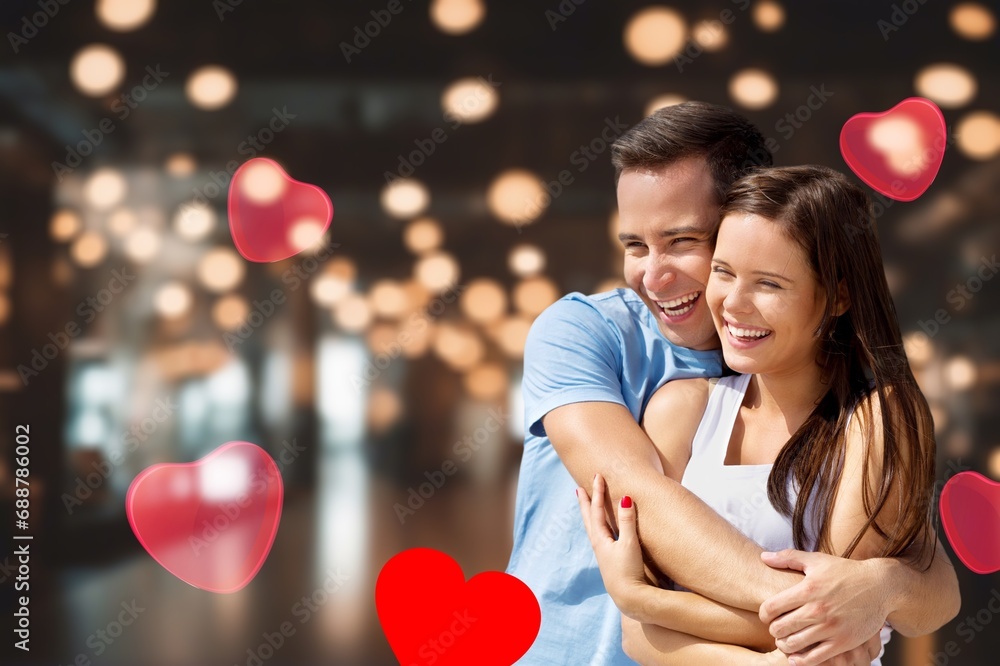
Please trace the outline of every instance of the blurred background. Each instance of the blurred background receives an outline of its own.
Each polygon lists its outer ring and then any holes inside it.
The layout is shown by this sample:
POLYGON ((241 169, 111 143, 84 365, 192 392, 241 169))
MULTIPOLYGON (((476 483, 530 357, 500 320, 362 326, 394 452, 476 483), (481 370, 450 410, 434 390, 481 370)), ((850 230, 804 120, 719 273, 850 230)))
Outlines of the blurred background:
MULTIPOLYGON (((111 0, 4 0, 0 11, 0 310, 0 603, 7 627, 15 607, 13 533, 15 425, 31 426, 31 653, 14 650, 8 628, 0 652, 3 664, 255 664, 266 635, 293 618, 297 629, 268 663, 394 664, 372 602, 375 577, 390 556, 423 545, 454 556, 467 576, 507 566, 522 429, 519 386, 524 338, 533 319, 560 295, 621 287, 621 255, 613 236, 615 201, 608 142, 657 107, 692 98, 731 105, 759 123, 780 165, 819 163, 847 172, 837 147, 840 128, 854 113, 884 111, 910 95, 931 98, 944 110, 950 142, 937 181, 912 204, 877 197, 878 228, 908 354, 935 416, 941 482, 966 468, 1000 480, 1000 284, 994 258, 1000 246, 1000 58, 996 2, 680 0, 659 4, 629 0, 286 2, 111 0), (286 486, 285 510, 271 555, 253 583, 233 595, 216 595, 187 586, 155 563, 133 537, 124 512, 125 491, 136 474, 153 463, 193 461, 233 439, 257 443, 277 459, 286 486), (329 233, 298 256, 270 264, 248 263, 235 251, 228 227, 225 192, 236 168, 251 157, 272 158, 294 178, 324 188, 337 209, 329 233), (114 626, 129 602, 144 609, 128 626, 114 626), (292 612, 305 597, 313 602, 306 622, 292 612), (334 594, 318 594, 331 575, 340 581, 334 594)), ((998 577, 973 575, 956 560, 963 593, 963 613, 934 636, 916 640, 893 637, 884 664, 993 664, 1000 644, 993 620, 998 577)))

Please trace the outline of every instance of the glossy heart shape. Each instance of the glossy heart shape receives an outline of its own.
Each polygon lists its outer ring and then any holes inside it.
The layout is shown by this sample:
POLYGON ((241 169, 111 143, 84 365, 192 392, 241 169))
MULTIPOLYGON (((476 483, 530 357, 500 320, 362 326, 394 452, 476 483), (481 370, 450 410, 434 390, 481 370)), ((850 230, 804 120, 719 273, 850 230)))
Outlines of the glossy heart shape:
POLYGON ((965 471, 952 476, 942 489, 939 508, 945 533, 955 552, 968 569, 980 574, 989 574, 1000 570, 1000 483, 995 482, 975 472, 965 471))
POLYGON ((914 96, 904 100, 889 110, 881 113, 863 113, 853 116, 844 124, 840 136, 840 149, 846 163, 858 177, 875 190, 888 197, 901 201, 912 201, 922 195, 935 179, 941 165, 947 143, 947 130, 942 112, 932 101, 914 96))
POLYGON ((326 192, 317 186, 293 180, 275 161, 265 158, 253 158, 239 167, 230 182, 228 196, 228 212, 231 235, 237 249, 243 257, 254 262, 274 262, 291 257, 319 241, 330 225, 333 215, 333 204, 326 192))
POLYGON ((483 572, 466 582, 460 567, 451 557, 436 550, 417 548, 398 553, 383 566, 376 583, 376 606, 382 628, 401 666, 431 664, 442 666, 475 664, 479 666, 510 666, 528 650, 537 636, 541 620, 540 608, 531 590, 519 579, 502 572, 483 572))
POLYGON ((126 511, 133 533, 153 558, 172 574, 195 587, 218 593, 235 592, 248 584, 263 565, 274 541, 280 519, 283 496, 282 478, 274 460, 261 448, 250 442, 228 442, 201 459, 190 463, 153 465, 139 474, 130 485, 126 499, 126 511))

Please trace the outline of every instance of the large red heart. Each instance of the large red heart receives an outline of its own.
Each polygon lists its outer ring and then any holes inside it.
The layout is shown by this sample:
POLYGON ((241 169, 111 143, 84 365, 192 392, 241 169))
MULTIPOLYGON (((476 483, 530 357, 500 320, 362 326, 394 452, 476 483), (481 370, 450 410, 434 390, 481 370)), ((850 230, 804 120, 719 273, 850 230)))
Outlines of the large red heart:
POLYGON ((219 593, 235 592, 248 584, 263 565, 273 543, 280 519, 283 496, 282 478, 274 460, 261 447, 245 442, 228 442, 198 461, 181 464, 160 464, 149 467, 138 475, 129 487, 126 499, 127 515, 134 534, 151 556, 172 574, 195 587, 219 593))
POLYGON ((975 472, 967 471, 956 474, 950 478, 942 490, 939 507, 945 533, 955 552, 968 569, 980 574, 989 574, 1000 570, 1000 483, 994 482, 975 472))
POLYGON ((459 565, 448 555, 432 549, 418 548, 398 553, 383 566, 376 583, 376 607, 383 630, 401 666, 432 664, 443 666, 475 664, 479 666, 510 666, 528 650, 536 638, 541 622, 540 608, 531 590, 517 578, 501 572, 483 572, 466 581, 459 565))
POLYGON ((293 180, 275 161, 265 158, 253 158, 239 167, 230 182, 228 196, 228 213, 231 234, 236 248, 246 259, 256 262, 273 262, 288 258, 315 244, 329 228, 333 214, 333 204, 326 192, 317 186, 293 180))
POLYGON ((933 102, 924 98, 915 97, 904 100, 889 110, 881 113, 861 113, 851 117, 843 126, 840 136, 840 147, 843 158, 852 171, 868 185, 885 196, 901 201, 912 201, 922 195, 935 179, 941 165, 947 143, 947 130, 943 114, 933 102))

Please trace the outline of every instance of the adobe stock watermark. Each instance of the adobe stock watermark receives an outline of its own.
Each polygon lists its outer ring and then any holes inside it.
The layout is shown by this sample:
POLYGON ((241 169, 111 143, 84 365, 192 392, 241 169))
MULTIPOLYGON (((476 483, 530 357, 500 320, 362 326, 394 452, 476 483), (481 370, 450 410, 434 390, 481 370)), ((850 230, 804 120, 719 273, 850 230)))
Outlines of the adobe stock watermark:
MULTIPOLYGON (((290 615, 297 619, 300 626, 306 624, 351 578, 347 575, 342 573, 339 568, 327 570, 323 583, 310 593, 301 597, 290 609, 290 615)), ((261 666, 270 659, 297 633, 298 627, 290 620, 285 620, 274 631, 261 633, 262 643, 246 650, 247 657, 245 662, 234 664, 234 666, 261 666)))
MULTIPOLYGON (((600 133, 589 141, 582 144, 568 156, 570 165, 576 167, 575 171, 579 174, 586 171, 630 126, 621 122, 618 115, 613 119, 607 116, 604 120, 605 124, 600 133)), ((526 200, 524 210, 521 216, 522 221, 515 225, 519 234, 525 221, 534 220, 556 199, 560 197, 575 181, 576 175, 569 169, 562 169, 554 179, 543 183, 543 191, 534 198, 526 200)))
POLYGON ((342 41, 338 44, 347 63, 350 64, 353 57, 361 54, 362 50, 368 47, 372 41, 381 35, 383 30, 388 27, 394 17, 402 13, 405 8, 401 0, 389 0, 385 8, 378 10, 371 10, 370 14, 373 20, 367 22, 363 25, 355 25, 352 42, 342 41))
POLYGON ((1000 613, 1000 590, 993 588, 990 594, 989 601, 973 615, 967 615, 956 627, 955 631, 958 636, 964 638, 964 643, 960 643, 954 640, 947 641, 943 646, 943 650, 930 654, 930 662, 935 666, 948 666, 953 658, 957 657, 961 652, 962 648, 970 643, 991 624, 993 619, 1000 613))
POLYGON ((55 18, 62 6, 68 5, 72 0, 39 0, 36 5, 40 10, 22 17, 20 29, 18 32, 9 31, 7 37, 14 54, 18 54, 22 46, 27 45, 29 41, 38 35, 39 31, 48 25, 49 21, 55 18))
MULTIPOLYGON (((397 154, 398 164, 395 172, 385 171, 384 176, 388 186, 399 178, 410 178, 436 151, 438 146, 446 142, 449 137, 446 129, 438 126, 425 138, 414 139, 415 149, 405 154, 397 154)), ((470 94, 463 97, 456 110, 448 109, 443 115, 443 120, 448 123, 452 131, 456 130, 464 124, 463 118, 475 113, 484 104, 488 103, 489 97, 485 92, 486 88, 495 89, 501 87, 503 82, 494 81, 492 73, 485 77, 477 77, 482 86, 476 86, 470 94)))
POLYGON ((195 188, 192 202, 203 206, 208 205, 208 201, 227 191, 230 182, 235 172, 244 162, 254 158, 264 151, 269 144, 275 140, 276 136, 286 129, 297 116, 288 111, 287 106, 283 106, 281 110, 276 107, 272 107, 272 115, 265 127, 260 128, 257 133, 247 136, 236 148, 237 154, 245 158, 243 161, 231 160, 226 163, 224 171, 210 171, 209 176, 212 182, 205 183, 201 188, 195 188))
POLYGON ((901 3, 891 5, 892 11, 887 19, 880 19, 876 22, 876 26, 879 30, 885 42, 887 42, 892 34, 904 26, 908 21, 928 0, 905 0, 901 3))
POLYGON ((545 11, 544 15, 547 20, 550 27, 553 32, 572 15, 573 15, 578 7, 584 4, 587 0, 561 0, 555 10, 550 9, 545 11))
MULTIPOLYGON (((99 657, 104 654, 117 639, 121 637, 127 627, 132 626, 146 608, 139 606, 137 600, 133 598, 130 602, 121 602, 120 606, 122 610, 118 612, 116 619, 111 620, 108 624, 88 636, 85 643, 91 649, 93 657, 99 657)), ((79 652, 69 666, 94 666, 91 655, 86 652, 79 652)))
MULTIPOLYGON (((70 320, 61 330, 48 334, 49 343, 42 346, 40 350, 34 347, 31 352, 31 359, 29 364, 22 363, 17 366, 17 371, 24 386, 28 386, 31 380, 45 370, 51 361, 55 360, 70 344, 72 340, 81 335, 83 330, 76 320, 70 320)), ((85 324, 90 324, 102 312, 136 279, 136 275, 130 273, 124 265, 120 270, 113 270, 106 287, 79 303, 75 311, 85 324)))
POLYGON ((122 464, 127 458, 132 453, 174 415, 178 407, 171 399, 171 397, 157 399, 150 415, 132 426, 121 434, 119 439, 123 449, 110 451, 106 460, 92 462, 93 471, 84 476, 77 476, 72 494, 65 492, 60 497, 69 515, 73 515, 74 511, 93 495, 111 476, 114 470, 122 464))
MULTIPOLYGON (((93 130, 80 130, 83 138, 74 145, 65 145, 66 155, 63 162, 53 161, 51 165, 54 173, 61 184, 64 177, 73 173, 96 148, 101 145, 106 136, 114 132, 117 127, 116 120, 110 117, 104 117, 93 130)), ((122 122, 169 76, 169 72, 161 71, 159 63, 155 67, 149 66, 145 67, 146 74, 140 83, 136 85, 128 92, 122 94, 110 104, 110 109, 117 117, 117 122, 122 122)))
POLYGON ((235 11, 237 7, 242 4, 243 0, 213 0, 212 5, 220 22, 224 22, 227 14, 235 11))
POLYGON ((414 336, 419 334, 427 328, 433 318, 438 317, 445 312, 447 306, 455 302, 466 287, 462 285, 453 285, 443 291, 429 304, 419 312, 412 313, 394 340, 373 356, 370 360, 366 361, 361 375, 353 375, 350 382, 359 395, 367 388, 402 354, 405 348, 412 340, 414 336))
MULTIPOLYGON (((252 309, 245 320, 231 332, 226 330, 222 336, 228 350, 233 353, 238 346, 245 342, 276 313, 287 300, 288 295, 285 289, 275 288, 264 299, 252 301, 252 309)), ((281 276, 282 283, 287 286, 287 292, 297 291, 321 266, 332 254, 334 250, 340 247, 339 243, 328 241, 315 251, 314 256, 307 256, 299 260, 290 268, 284 271, 281 276)))
MULTIPOLYGON (((689 38, 681 52, 674 56, 674 63, 679 73, 683 73, 686 66, 691 64, 706 51, 701 44, 693 38, 689 38)), ((732 24, 736 19, 736 15, 731 8, 725 8, 719 14, 719 18, 706 22, 707 27, 713 36, 724 32, 724 27, 732 24)), ((732 4, 737 5, 740 11, 746 11, 751 5, 751 0, 731 0, 732 4)))
MULTIPOLYGON (((401 526, 405 524, 407 518, 413 515, 444 486, 448 479, 458 471, 459 465, 451 458, 447 458, 438 470, 424 471, 424 477, 428 480, 415 488, 409 487, 406 505, 396 502, 393 507, 401 526)), ((470 435, 466 435, 460 440, 454 443, 451 453, 462 463, 467 463, 490 438, 492 434, 497 432, 509 418, 510 414, 498 408, 491 408, 483 424, 470 435)))
MULTIPOLYGON (((947 302, 953 307, 954 311, 961 311, 984 286, 988 282, 1000 271, 1000 265, 997 261, 995 253, 989 257, 981 256, 979 265, 974 274, 963 283, 958 283, 946 295, 947 302)), ((940 307, 929 320, 918 320, 918 325, 929 337, 933 337, 939 332, 941 327, 951 321, 952 317, 948 310, 940 307)))
POLYGON ((470 615, 469 610, 465 609, 461 614, 457 610, 452 613, 452 620, 448 627, 440 632, 433 638, 429 639, 421 645, 417 652, 422 661, 420 663, 412 662, 408 666, 419 666, 423 664, 427 666, 432 666, 455 645, 468 630, 470 626, 476 622, 477 618, 470 615))

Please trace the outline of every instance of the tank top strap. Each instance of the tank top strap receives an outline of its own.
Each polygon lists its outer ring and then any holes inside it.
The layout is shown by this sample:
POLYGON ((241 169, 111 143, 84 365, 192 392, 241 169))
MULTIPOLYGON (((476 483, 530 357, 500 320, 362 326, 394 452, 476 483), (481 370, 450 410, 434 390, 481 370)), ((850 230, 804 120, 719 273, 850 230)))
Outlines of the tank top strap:
POLYGON ((704 414, 692 442, 690 463, 703 459, 714 464, 722 464, 725 459, 731 434, 752 374, 741 374, 719 378, 715 387, 710 391, 704 414))

